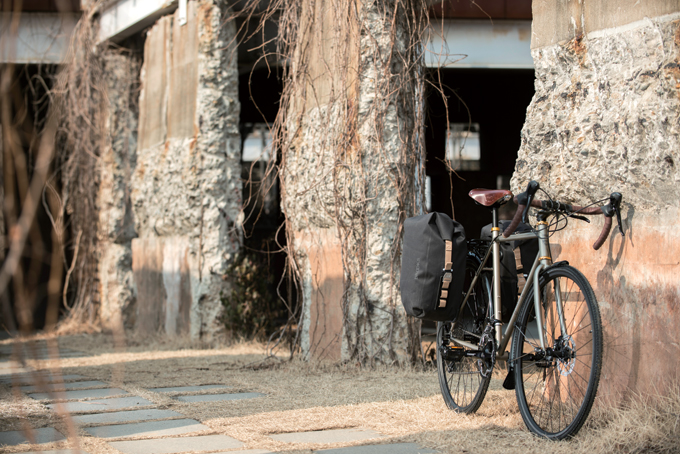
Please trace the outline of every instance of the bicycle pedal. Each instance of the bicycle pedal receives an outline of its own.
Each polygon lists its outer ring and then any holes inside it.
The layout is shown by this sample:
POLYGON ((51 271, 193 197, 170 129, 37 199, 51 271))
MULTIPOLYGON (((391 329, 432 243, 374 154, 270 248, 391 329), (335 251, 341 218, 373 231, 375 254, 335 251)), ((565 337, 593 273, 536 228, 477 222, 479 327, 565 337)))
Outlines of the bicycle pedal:
POLYGON ((457 361, 465 356, 465 350, 463 347, 454 346, 448 347, 444 349, 441 353, 443 358, 448 361, 457 361))

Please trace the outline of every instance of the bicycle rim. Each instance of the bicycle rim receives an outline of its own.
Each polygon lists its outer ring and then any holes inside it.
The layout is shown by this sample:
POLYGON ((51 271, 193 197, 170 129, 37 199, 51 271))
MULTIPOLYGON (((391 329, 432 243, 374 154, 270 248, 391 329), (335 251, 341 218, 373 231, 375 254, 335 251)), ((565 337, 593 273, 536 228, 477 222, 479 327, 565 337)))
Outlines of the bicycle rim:
MULTIPOLYGON (((468 300, 455 330, 451 333, 452 322, 438 322, 437 327, 437 365, 440 388, 445 402, 450 409, 462 413, 473 413, 479 408, 487 391, 492 370, 478 358, 464 356, 466 349, 457 346, 450 340, 452 334, 471 343, 476 344, 480 341, 486 321, 488 300, 485 296, 486 292, 483 287, 483 279, 480 278, 468 300), (444 359, 444 354, 446 350, 457 353, 456 358, 444 359)), ((466 267, 466 280, 464 289, 468 289, 477 268, 474 260, 468 259, 466 267)))
POLYGON ((574 436, 584 423, 592 407, 599 381, 602 358, 602 332, 600 314, 592 288, 584 276, 573 267, 561 267, 546 271, 541 280, 541 296, 546 350, 541 349, 536 326, 533 293, 529 293, 530 299, 523 309, 513 338, 512 353, 515 369, 516 391, 520 412, 529 430, 542 437, 558 440, 574 436), (560 325, 556 302, 559 295, 563 304, 566 332, 560 325))

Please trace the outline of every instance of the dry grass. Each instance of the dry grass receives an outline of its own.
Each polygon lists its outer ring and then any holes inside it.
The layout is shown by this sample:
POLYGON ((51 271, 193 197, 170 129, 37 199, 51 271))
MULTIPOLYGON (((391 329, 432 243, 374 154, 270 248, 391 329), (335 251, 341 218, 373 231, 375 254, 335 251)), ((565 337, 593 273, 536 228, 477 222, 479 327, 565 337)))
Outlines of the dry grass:
MULTIPOLYGON (((216 433, 226 434, 244 442, 247 448, 291 452, 308 452, 312 449, 347 446, 363 442, 317 445, 281 442, 268 438, 268 434, 300 431, 344 428, 373 429, 387 436, 374 443, 413 442, 446 453, 481 453, 654 452, 664 453, 679 452, 680 426, 680 387, 674 387, 664 397, 635 399, 624 409, 597 409, 598 413, 573 441, 555 443, 537 439, 526 430, 517 409, 514 393, 501 389, 502 376, 495 378, 484 403, 475 416, 457 415, 446 408, 440 395, 435 370, 423 371, 381 368, 367 370, 353 366, 323 363, 313 364, 275 359, 263 360, 264 346, 244 343, 217 349, 203 349, 187 340, 134 342, 123 351, 116 352, 112 338, 104 335, 63 336, 59 341, 60 347, 89 352, 93 356, 61 360, 62 374, 77 374, 111 383, 153 402, 157 408, 171 409, 202 422, 216 433), (147 388, 199 384, 222 384, 230 387, 229 392, 260 392, 268 395, 264 398, 236 401, 193 404, 179 402, 166 395, 150 392, 147 388)), ((0 429, 5 430, 21 429, 27 421, 32 427, 55 427, 66 434, 65 422, 46 409, 45 404, 23 396, 5 385, 0 385, 0 429)), ((92 453, 115 453, 103 440, 88 436, 79 428, 80 446, 92 453)), ((27 361, 28 366, 41 370, 48 366, 48 361, 27 361)), ((5 448, 5 452, 20 452, 30 449, 25 446, 21 448, 5 448)), ((64 448, 65 444, 56 443, 45 447, 52 449, 64 448)))

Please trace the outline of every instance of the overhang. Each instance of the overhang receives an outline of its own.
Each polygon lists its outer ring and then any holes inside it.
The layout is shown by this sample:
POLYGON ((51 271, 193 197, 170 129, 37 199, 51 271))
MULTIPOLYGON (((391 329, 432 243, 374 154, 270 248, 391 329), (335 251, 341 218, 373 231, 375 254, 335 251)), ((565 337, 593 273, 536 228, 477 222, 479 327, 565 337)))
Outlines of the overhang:
POLYGON ((0 63, 29 64, 57 64, 62 62, 67 54, 73 31, 79 18, 79 14, 69 13, 24 13, 17 14, 18 21, 14 27, 14 13, 0 13, 0 63))
POLYGON ((99 40, 101 42, 108 40, 114 42, 118 42, 150 26, 158 20, 159 18, 176 10, 180 2, 186 5, 186 0, 119 0, 111 3, 101 12, 99 40))
POLYGON ((531 20, 506 20, 502 21, 480 20, 440 20, 434 19, 425 39, 425 66, 432 68, 494 68, 517 69, 533 69, 534 65, 531 53, 531 20))

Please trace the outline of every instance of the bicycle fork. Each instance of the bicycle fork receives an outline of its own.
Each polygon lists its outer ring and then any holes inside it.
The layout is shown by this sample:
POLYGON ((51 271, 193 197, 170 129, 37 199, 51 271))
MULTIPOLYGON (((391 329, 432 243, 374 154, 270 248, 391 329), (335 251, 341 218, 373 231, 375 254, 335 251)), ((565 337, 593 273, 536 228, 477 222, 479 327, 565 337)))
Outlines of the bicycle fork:
MULTIPOLYGON (((534 307, 536 316, 538 333, 541 349, 544 351, 553 345, 546 345, 546 341, 552 341, 546 338, 546 327, 544 323, 547 319, 547 315, 545 309, 541 303, 541 294, 539 282, 539 277, 541 272, 552 264, 552 260, 548 237, 548 223, 545 221, 539 221, 537 227, 539 242, 539 251, 538 264, 534 271, 534 288, 534 307)), ((562 333, 567 333, 562 296, 559 280, 553 282, 553 289, 558 319, 562 333)))

